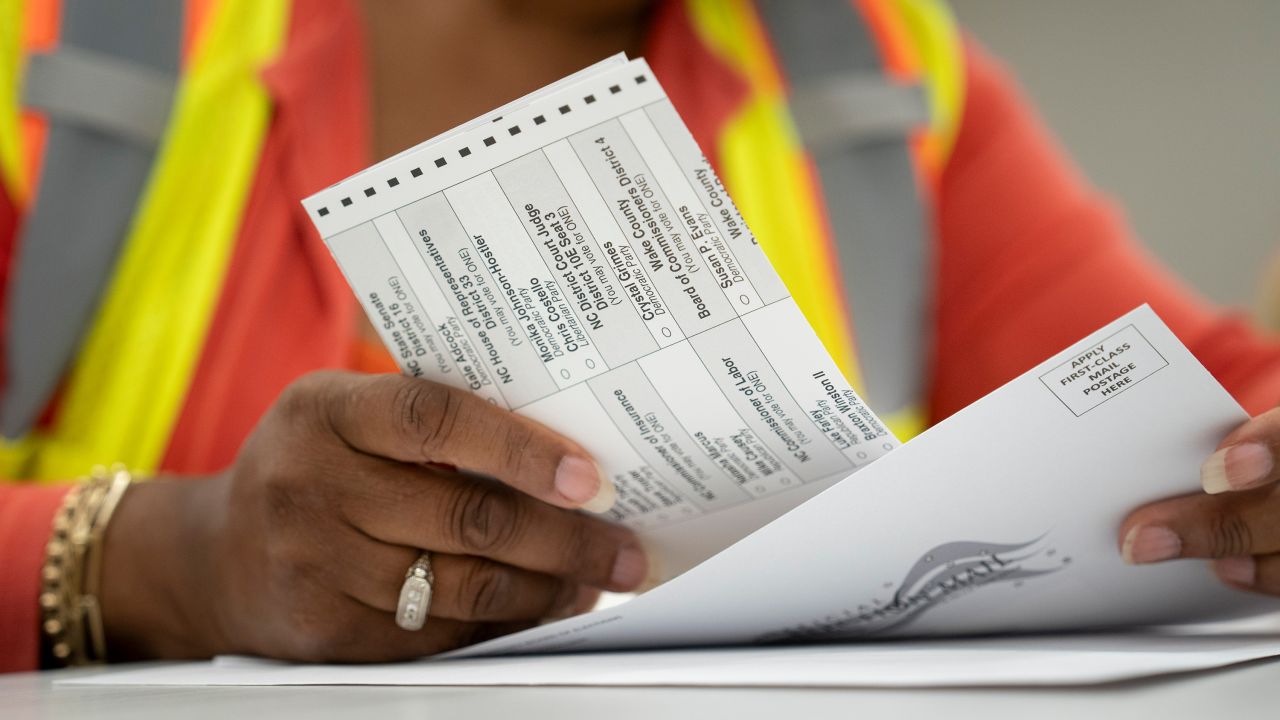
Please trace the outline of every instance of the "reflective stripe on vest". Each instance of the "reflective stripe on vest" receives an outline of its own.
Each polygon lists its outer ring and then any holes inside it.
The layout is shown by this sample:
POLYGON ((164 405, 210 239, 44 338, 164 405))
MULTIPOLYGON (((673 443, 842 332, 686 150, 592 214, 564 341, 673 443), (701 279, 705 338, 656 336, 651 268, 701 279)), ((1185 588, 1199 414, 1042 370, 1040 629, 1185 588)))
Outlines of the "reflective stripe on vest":
POLYGON ((924 261, 929 237, 906 136, 915 128, 928 125, 928 117, 920 87, 892 83, 884 71, 879 52, 858 11, 845 0, 760 0, 756 2, 789 89, 791 115, 817 168, 835 246, 835 259, 856 333, 865 341, 859 347, 858 359, 868 402, 881 414, 889 418, 910 410, 922 395, 927 273, 924 261), (863 129, 850 120, 868 117, 874 121, 863 129))
POLYGON ((114 270, 68 374, 53 422, 0 449, 0 474, 10 477, 68 478, 84 474, 94 465, 121 461, 142 473, 154 472, 162 458, 191 381, 215 309, 268 128, 271 102, 258 74, 283 48, 288 22, 287 0, 218 0, 209 9, 197 42, 189 48, 167 127, 114 270))
POLYGON ((122 0, 109 4, 88 0, 64 0, 62 11, 62 37, 57 51, 28 57, 23 92, 24 105, 42 111, 50 121, 38 193, 22 227, 13 274, 9 284, 5 390, 0 401, 0 432, 12 440, 28 433, 66 370, 104 289, 150 169, 170 108, 178 71, 183 7, 168 0, 122 0))
POLYGON ((715 150, 726 184, 802 310, 850 379, 902 439, 923 429, 924 372, 930 230, 927 193, 943 166, 958 123, 960 52, 946 8, 935 1, 864 0, 856 10, 848 0, 713 0, 688 0, 686 7, 700 37, 748 83, 749 95, 720 131, 715 150), (859 347, 854 351, 853 328, 857 327, 859 347))

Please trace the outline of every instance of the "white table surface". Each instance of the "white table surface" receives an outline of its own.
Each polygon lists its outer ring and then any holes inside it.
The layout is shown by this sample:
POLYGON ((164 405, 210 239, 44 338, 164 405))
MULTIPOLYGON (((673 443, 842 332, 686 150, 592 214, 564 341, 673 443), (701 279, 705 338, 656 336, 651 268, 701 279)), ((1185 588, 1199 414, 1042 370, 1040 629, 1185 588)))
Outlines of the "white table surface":
POLYGON ((113 672, 109 669, 0 675, 0 717, 10 720, 69 718, 128 718, 132 720, 223 717, 321 720, 325 718, 464 718, 471 720, 518 718, 528 720, 592 717, 613 719, 678 717, 792 720, 826 717, 857 718, 1018 718, 1088 717, 1092 720, 1115 718, 1235 718, 1274 717, 1280 707, 1280 663, 1279 659, 1194 674, 1089 688, 886 690, 599 688, 263 687, 177 688, 53 686, 54 679, 84 672, 113 672))

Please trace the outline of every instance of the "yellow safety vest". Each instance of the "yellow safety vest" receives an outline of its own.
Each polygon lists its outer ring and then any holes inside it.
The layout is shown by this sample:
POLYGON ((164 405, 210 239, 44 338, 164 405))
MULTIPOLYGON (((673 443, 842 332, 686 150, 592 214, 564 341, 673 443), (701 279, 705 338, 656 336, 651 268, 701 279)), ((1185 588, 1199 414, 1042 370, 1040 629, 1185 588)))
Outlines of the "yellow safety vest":
MULTIPOLYGON (((207 11, 186 60, 166 134, 107 289, 66 380, 53 423, 0 448, 0 477, 63 479, 83 475, 95 464, 121 462, 143 474, 156 471, 186 396, 218 298, 268 127, 272 103, 258 74, 284 47, 290 6, 288 0, 215 0, 207 11)), ((35 15, 24 13, 21 0, 0 0, 0 166, 10 196, 25 202, 31 189, 20 122, 20 87, 25 58, 23 23, 35 15)))

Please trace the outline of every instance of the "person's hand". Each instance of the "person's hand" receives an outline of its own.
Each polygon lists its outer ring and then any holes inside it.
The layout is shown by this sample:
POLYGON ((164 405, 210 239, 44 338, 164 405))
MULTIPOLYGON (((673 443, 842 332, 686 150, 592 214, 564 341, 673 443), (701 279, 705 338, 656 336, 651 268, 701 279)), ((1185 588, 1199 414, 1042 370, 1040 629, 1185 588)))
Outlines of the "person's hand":
POLYGON ((1217 577, 1233 587, 1280 596, 1280 482, 1280 469, 1276 460, 1280 450, 1280 407, 1251 419, 1229 434, 1200 469, 1205 493, 1164 500, 1137 509, 1123 522, 1120 533, 1122 555, 1129 563, 1142 564, 1182 558, 1212 558, 1217 577))
POLYGON ((233 653, 309 661, 379 661, 423 656, 587 608, 602 589, 626 592, 646 577, 647 561, 631 532, 570 509, 608 509, 615 493, 583 448, 537 423, 498 408, 468 393, 424 380, 330 372, 307 376, 286 390, 244 444, 232 469, 210 479, 142 481, 129 490, 107 532, 102 597, 109 651, 116 657, 197 657, 233 653), (415 633, 399 628, 393 619, 405 573, 423 549, 431 552, 435 591, 425 626, 415 633))

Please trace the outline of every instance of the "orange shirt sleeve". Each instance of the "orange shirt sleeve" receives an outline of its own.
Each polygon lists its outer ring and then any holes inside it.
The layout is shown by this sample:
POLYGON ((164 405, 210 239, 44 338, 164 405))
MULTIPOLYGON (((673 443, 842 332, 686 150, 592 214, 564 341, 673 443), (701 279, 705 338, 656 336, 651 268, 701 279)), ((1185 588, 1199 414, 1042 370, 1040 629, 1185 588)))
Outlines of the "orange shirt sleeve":
POLYGON ((64 486, 34 485, 7 485, 0 483, 0 672, 36 670, 39 663, 39 612, 37 603, 40 586, 40 569, 44 559, 46 543, 50 535, 52 521, 68 488, 64 486))
MULTIPOLYGON (((1280 341, 1254 330, 1242 317, 1216 309, 1168 273, 1139 244, 1117 210, 1086 182, 1066 159, 1005 72, 972 41, 965 47, 967 101, 953 154, 941 180, 936 218, 938 243, 934 305, 934 340, 930 368, 930 414, 934 421, 944 418, 1141 303, 1149 304, 1205 366, 1250 413, 1256 414, 1280 402, 1280 341)), ((1204 240, 1231 243, 1229 237, 1204 240)))

